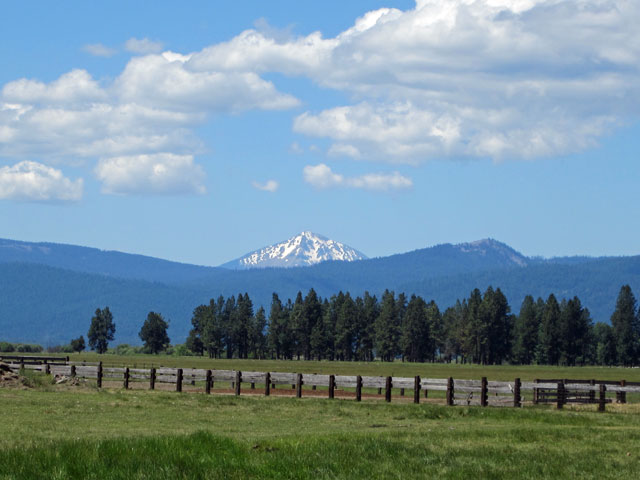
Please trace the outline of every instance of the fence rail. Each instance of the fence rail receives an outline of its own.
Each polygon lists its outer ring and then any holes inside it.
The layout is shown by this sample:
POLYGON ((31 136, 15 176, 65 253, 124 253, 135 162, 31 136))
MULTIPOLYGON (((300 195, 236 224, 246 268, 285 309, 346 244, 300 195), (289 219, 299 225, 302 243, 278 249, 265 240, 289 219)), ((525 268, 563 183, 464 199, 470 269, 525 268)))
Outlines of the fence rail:
POLYGON ((147 382, 151 391, 161 384, 175 385, 175 390, 182 393, 184 384, 203 383, 205 392, 210 394, 216 382, 228 382, 235 395, 241 395, 243 385, 250 385, 250 390, 255 390, 257 385, 264 385, 264 395, 270 395, 271 391, 281 385, 290 385, 298 398, 303 396, 303 385, 314 390, 318 387, 326 388, 328 398, 334 398, 336 389, 355 389, 355 400, 361 401, 363 389, 377 389, 378 396, 384 393, 385 401, 391 402, 394 388, 403 397, 406 390, 413 391, 413 402, 419 404, 422 391, 425 399, 430 391, 445 391, 447 405, 511 406, 521 407, 525 399, 522 392, 531 392, 532 404, 555 403, 558 409, 569 403, 587 403, 598 404, 599 410, 604 411, 606 403, 614 402, 612 398, 607 398, 607 393, 615 393, 617 403, 626 403, 626 393, 640 393, 640 382, 558 379, 537 379, 532 382, 522 382, 517 377, 513 382, 489 381, 484 377, 480 380, 419 378, 348 375, 308 374, 285 372, 266 372, 162 367, 156 368, 105 367, 100 363, 91 365, 84 363, 14 363, 8 363, 14 372, 23 369, 38 371, 58 377, 68 377, 86 379, 95 379, 100 389, 105 381, 121 381, 124 389, 131 388, 131 383, 141 384, 147 382))

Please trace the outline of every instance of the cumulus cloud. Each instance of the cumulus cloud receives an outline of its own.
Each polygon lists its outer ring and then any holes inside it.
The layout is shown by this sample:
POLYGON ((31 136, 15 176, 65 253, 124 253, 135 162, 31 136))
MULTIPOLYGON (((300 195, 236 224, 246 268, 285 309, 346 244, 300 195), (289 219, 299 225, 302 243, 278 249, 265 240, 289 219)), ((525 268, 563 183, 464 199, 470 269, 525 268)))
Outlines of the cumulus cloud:
MULTIPOLYGON (((187 66, 190 55, 165 52, 132 58, 122 72, 113 81, 103 85, 84 70, 74 70, 49 83, 23 78, 5 84, 0 91, 0 156, 13 158, 38 156, 50 162, 80 164, 88 159, 139 158, 191 158, 204 150, 203 142, 194 134, 193 129, 206 122, 210 115, 256 109, 287 109, 299 104, 295 97, 278 91, 272 82, 264 80, 254 72, 192 71, 187 66)), ((179 175, 173 183, 164 177, 148 176, 148 183, 129 180, 125 182, 109 182, 110 175, 105 176, 105 191, 133 193, 133 188, 138 185, 141 193, 200 191, 198 182, 185 181, 185 169, 192 173, 201 171, 201 167, 171 164, 167 171, 179 175)), ((98 168, 101 172, 111 165, 103 160, 98 168)))
POLYGON ((116 49, 106 46, 100 43, 94 44, 88 44, 82 47, 83 50, 91 55, 95 56, 108 58, 113 56, 117 53, 116 49))
POLYGON ((138 54, 147 54, 158 53, 162 51, 163 47, 163 43, 158 41, 153 41, 147 38, 139 39, 133 37, 126 41, 125 45, 125 49, 130 52, 138 54))
POLYGON ((170 52, 165 52, 160 55, 150 55, 132 59, 116 82, 115 87, 122 101, 140 103, 146 105, 180 111, 210 111, 221 112, 228 111, 235 112, 252 109, 278 110, 291 108, 298 105, 298 100, 292 96, 278 92, 273 83, 263 79, 253 72, 194 72, 188 68, 188 61, 191 57, 170 52))
POLYGON ((273 193, 277 191, 279 187, 279 183, 277 181, 273 180, 269 180, 264 183, 261 183, 256 181, 252 182, 252 186, 256 189, 273 193))
POLYGON ((7 199, 21 201, 46 202, 76 202, 82 198, 83 190, 83 179, 71 180, 65 177, 61 171, 33 161, 23 161, 11 166, 0 167, 0 199, 7 199))
POLYGON ((431 158, 458 156, 504 158, 534 158, 576 151, 593 146, 602 135, 626 121, 637 119, 640 105, 640 43, 634 19, 640 18, 640 4, 623 0, 419 0, 412 10, 382 9, 364 14, 352 27, 333 38, 324 38, 319 32, 286 40, 271 38, 263 32, 249 30, 229 41, 204 49, 189 60, 194 69, 219 67, 232 71, 243 71, 251 67, 260 72, 272 71, 306 76, 323 86, 349 92, 358 102, 300 115, 293 124, 296 132, 333 139, 331 154, 414 163, 431 158))
POLYGON ((103 185, 103 192, 110 194, 136 194, 140 193, 153 194, 205 194, 206 190, 203 184, 205 175, 202 167, 194 163, 193 155, 177 155, 164 153, 158 154, 113 157, 100 160, 95 170, 96 175, 103 185))
POLYGON ((328 189, 337 187, 363 189, 373 191, 384 191, 410 189, 414 184, 411 179, 402 175, 398 172, 386 173, 370 173, 354 177, 347 177, 333 172, 330 167, 324 164, 319 164, 314 166, 310 165, 304 167, 303 172, 304 181, 318 189, 328 189))

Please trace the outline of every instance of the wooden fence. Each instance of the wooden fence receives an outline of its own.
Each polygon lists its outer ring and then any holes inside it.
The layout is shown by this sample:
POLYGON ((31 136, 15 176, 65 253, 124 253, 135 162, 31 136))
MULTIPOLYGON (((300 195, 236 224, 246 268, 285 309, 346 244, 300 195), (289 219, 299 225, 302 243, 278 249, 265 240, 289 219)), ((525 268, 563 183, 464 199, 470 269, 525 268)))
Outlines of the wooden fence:
MULTIPOLYGON (((429 391, 444 391, 447 405, 509 406, 521 407, 525 399, 525 392, 530 392, 533 404, 554 402, 559 409, 568 403, 597 403, 601 411, 613 400, 606 395, 614 392, 618 403, 626 403, 626 393, 640 393, 640 383, 587 380, 543 380, 537 379, 533 382, 523 382, 517 377, 512 382, 490 381, 485 377, 480 380, 456 380, 451 377, 443 379, 394 377, 357 376, 226 370, 214 370, 161 367, 157 368, 103 367, 102 363, 94 364, 30 364, 10 363, 11 368, 16 371, 22 368, 41 372, 59 377, 65 376, 70 378, 95 379, 98 388, 102 388, 104 382, 122 382, 123 389, 131 388, 134 381, 138 386, 148 383, 148 388, 154 390, 160 384, 175 385, 175 391, 182 392, 184 385, 202 384, 206 393, 210 394, 216 382, 228 382, 234 394, 239 395, 248 387, 253 394, 257 393, 256 385, 261 385, 266 396, 279 386, 291 386, 298 398, 303 396, 303 385, 314 390, 318 387, 326 388, 327 398, 335 398, 335 390, 351 389, 356 401, 362 401, 363 389, 370 389, 384 396, 385 401, 391 402, 393 393, 404 395, 406 390, 413 391, 413 402, 419 404, 421 397, 427 398, 429 391)), ((313 392, 312 396, 318 396, 321 392, 313 392)))

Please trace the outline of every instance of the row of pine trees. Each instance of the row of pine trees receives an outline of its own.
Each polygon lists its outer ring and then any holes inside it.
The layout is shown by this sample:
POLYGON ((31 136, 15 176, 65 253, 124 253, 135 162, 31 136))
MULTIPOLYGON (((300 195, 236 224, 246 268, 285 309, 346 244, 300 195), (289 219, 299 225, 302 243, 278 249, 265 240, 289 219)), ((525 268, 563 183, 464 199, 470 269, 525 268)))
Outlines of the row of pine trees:
POLYGON ((488 288, 484 293, 476 289, 466 298, 442 312, 434 301, 427 302, 419 296, 385 291, 380 299, 367 293, 358 298, 342 292, 329 298, 320 298, 312 288, 304 297, 300 291, 294 300, 283 302, 274 292, 268 316, 262 306, 255 312, 249 294, 212 299, 208 305, 200 305, 194 311, 187 347, 196 354, 217 358, 258 358, 360 361, 392 361, 398 358, 411 362, 456 362, 486 364, 501 364, 507 362, 515 364, 576 365, 594 364, 627 366, 640 364, 640 316, 632 289, 628 285, 621 288, 610 324, 594 323, 589 312, 577 297, 559 300, 552 294, 545 300, 526 296, 517 315, 513 314, 505 296, 500 289, 488 288))

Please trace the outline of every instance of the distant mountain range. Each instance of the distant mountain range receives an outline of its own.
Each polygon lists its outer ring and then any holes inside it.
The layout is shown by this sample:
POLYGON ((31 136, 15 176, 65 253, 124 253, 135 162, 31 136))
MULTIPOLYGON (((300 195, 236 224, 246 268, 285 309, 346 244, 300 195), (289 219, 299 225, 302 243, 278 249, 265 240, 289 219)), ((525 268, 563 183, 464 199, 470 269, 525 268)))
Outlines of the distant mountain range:
MULTIPOLYGON (((255 306, 262 305, 268 309, 273 291, 285 299, 294 297, 298 290, 305 292, 313 287, 321 296, 330 296, 341 290, 360 296, 365 291, 378 295, 386 289, 418 294, 429 300, 434 299, 443 310, 457 299, 467 296, 472 288, 501 287, 516 314, 525 294, 545 297, 554 292, 559 297, 579 296, 597 321, 608 321, 621 285, 628 283, 640 294, 640 257, 566 257, 550 259, 530 258, 496 240, 486 239, 457 245, 445 244, 387 257, 349 261, 329 260, 303 267, 275 268, 247 268, 239 265, 240 259, 222 267, 206 267, 167 261, 149 257, 68 245, 0 240, 0 340, 41 342, 46 345, 68 342, 71 338, 87 332, 90 319, 96 308, 108 305, 113 312, 117 327, 116 342, 140 343, 137 334, 148 311, 158 311, 170 319, 170 336, 174 342, 182 342, 188 333, 193 308, 211 298, 249 292, 255 306)), ((267 266, 257 259, 284 258, 310 260, 333 255, 347 259, 357 250, 307 232, 284 243, 285 249, 268 247, 255 252, 256 266, 267 266)))
POLYGON ((309 231, 305 231, 285 241, 262 248, 230 262, 220 265, 224 268, 235 269, 266 268, 285 268, 315 265, 324 261, 351 261, 362 260, 367 258, 364 254, 342 243, 327 238, 309 231))

